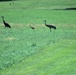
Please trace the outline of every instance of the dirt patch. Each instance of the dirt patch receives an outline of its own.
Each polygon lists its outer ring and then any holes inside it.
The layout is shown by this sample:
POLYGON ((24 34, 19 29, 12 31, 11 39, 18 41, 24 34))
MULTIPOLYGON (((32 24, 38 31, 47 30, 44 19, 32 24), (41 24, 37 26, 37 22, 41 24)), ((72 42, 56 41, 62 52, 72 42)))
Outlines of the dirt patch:
POLYGON ((9 40, 9 41, 17 39, 17 38, 12 37, 9 37, 5 38, 5 40, 9 40))

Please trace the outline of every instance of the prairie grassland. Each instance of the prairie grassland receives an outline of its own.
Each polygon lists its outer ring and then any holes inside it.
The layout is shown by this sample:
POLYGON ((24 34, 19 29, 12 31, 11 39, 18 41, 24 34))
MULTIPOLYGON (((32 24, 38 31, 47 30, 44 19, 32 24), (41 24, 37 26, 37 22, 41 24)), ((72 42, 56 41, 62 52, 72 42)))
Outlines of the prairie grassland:
POLYGON ((75 75, 76 71, 75 67, 76 65, 76 43, 76 10, 53 10, 56 9, 60 9, 76 7, 76 0, 70 1, 72 0, 66 0, 68 1, 62 0, 41 0, 42 1, 36 0, 25 0, 19 1, 21 0, 14 1, 14 4, 9 4, 13 2, 0 2, 0 16, 4 16, 5 17, 5 21, 9 23, 10 24, 12 28, 11 29, 7 28, 5 28, 2 22, 2 20, 0 17, 0 75, 75 75), (43 20, 47 19, 47 24, 52 24, 56 26, 58 28, 55 30, 52 29, 50 33, 50 29, 45 26, 43 20), (35 30, 32 30, 29 25, 31 25, 35 27, 35 30))

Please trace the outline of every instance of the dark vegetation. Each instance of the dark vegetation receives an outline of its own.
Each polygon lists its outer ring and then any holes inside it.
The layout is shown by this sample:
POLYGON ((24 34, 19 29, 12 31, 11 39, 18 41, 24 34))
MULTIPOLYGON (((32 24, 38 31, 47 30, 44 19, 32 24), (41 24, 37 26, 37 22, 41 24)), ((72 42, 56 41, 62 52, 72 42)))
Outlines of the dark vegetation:
POLYGON ((76 8, 65 8, 63 9, 53 9, 56 10, 76 10, 76 8))
POLYGON ((76 8, 66 8, 63 10, 76 10, 76 8))

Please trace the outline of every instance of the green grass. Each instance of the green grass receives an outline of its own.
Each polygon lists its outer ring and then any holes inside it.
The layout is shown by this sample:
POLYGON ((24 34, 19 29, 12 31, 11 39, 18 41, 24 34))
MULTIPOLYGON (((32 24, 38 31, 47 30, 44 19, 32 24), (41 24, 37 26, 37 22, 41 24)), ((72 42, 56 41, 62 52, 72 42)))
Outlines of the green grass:
POLYGON ((69 7, 75 7, 76 5, 76 0, 71 1, 71 0, 64 1, 64 0, 42 0, 41 1, 37 0, 33 1, 34 0, 21 0, 23 1, 18 0, 20 1, 15 1, 15 4, 9 5, 10 2, 0 2, 0 16, 4 16, 5 17, 5 21, 9 23, 10 24, 12 28, 10 29, 8 28, 4 28, 3 23, 2 25, 2 20, 0 17, 0 75, 75 75, 76 71, 75 67, 76 65, 76 43, 76 11, 74 10, 52 10, 55 9, 61 9, 69 7), (51 33, 49 28, 45 27, 43 19, 45 19, 47 20, 47 24, 53 24, 58 28, 54 31, 52 28, 51 33), (30 26, 30 24, 35 27, 35 30, 30 29, 29 24, 30 26))

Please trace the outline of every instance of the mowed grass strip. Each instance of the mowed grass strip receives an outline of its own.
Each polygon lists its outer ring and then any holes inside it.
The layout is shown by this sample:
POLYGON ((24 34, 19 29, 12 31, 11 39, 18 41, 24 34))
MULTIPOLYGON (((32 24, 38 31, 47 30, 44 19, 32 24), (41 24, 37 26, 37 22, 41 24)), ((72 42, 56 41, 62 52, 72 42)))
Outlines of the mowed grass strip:
POLYGON ((75 75, 76 71, 75 65, 76 65, 75 61, 76 62, 75 56, 76 58, 75 52, 76 54, 75 47, 76 43, 75 40, 62 40, 64 41, 60 41, 52 46, 50 44, 50 47, 46 47, 44 50, 39 53, 32 55, 29 57, 23 60, 19 63, 10 67, 2 72, 2 75, 13 75, 11 74, 16 75, 21 75, 25 74, 30 75, 35 75, 33 74, 38 75, 75 75), (61 44, 62 43, 64 44, 61 44), (71 44, 68 44, 69 43, 71 44))

